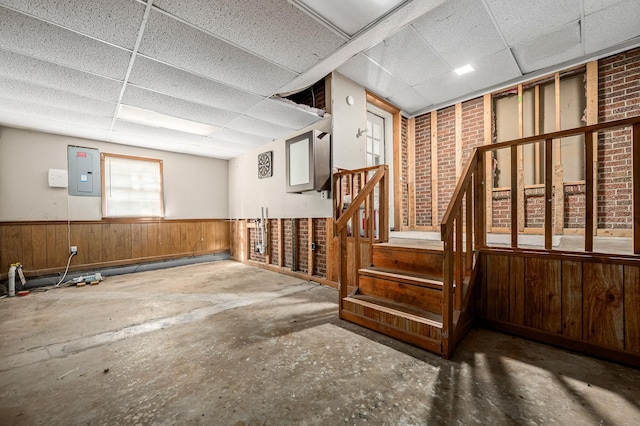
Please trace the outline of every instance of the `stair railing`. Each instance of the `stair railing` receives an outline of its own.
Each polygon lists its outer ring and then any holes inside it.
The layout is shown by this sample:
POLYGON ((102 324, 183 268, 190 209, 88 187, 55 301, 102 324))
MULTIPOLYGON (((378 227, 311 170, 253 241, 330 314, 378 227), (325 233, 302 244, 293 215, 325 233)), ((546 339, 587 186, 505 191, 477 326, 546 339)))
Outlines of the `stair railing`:
POLYGON ((470 323, 468 313, 473 304, 471 297, 477 270, 478 250, 486 247, 487 232, 485 216, 486 206, 486 169, 489 165, 488 156, 493 150, 510 149, 511 165, 511 207, 510 211, 511 249, 518 249, 518 174, 517 165, 520 147, 539 142, 544 143, 544 174, 545 178, 544 233, 545 251, 552 251, 553 221, 552 217, 554 185, 554 172, 552 158, 554 144, 560 144, 563 138, 579 135, 584 135, 585 169, 585 226, 584 253, 593 252, 593 246, 597 215, 594 193, 597 189, 596 179, 597 139, 598 132, 614 130, 625 127, 632 127, 631 142, 632 169, 630 173, 632 182, 633 254, 640 254, 640 165, 640 117, 636 117, 565 130, 482 146, 474 149, 459 180, 441 224, 441 238, 444 243, 444 261, 442 350, 445 358, 450 356, 456 343, 463 335, 470 323))
POLYGON ((364 257, 370 261, 374 242, 388 242, 388 165, 381 165, 351 171, 343 170, 334 173, 333 181, 334 203, 334 236, 339 236, 339 315, 342 319, 342 300, 348 296, 348 285, 357 285, 357 272, 362 266, 362 242, 366 243, 364 257), (349 262, 349 244, 351 240, 353 247, 352 262, 349 262))
POLYGON ((441 222, 441 238, 444 243, 443 262, 443 308, 442 347, 443 357, 447 358, 451 355, 457 339, 454 321, 454 311, 463 311, 467 304, 465 300, 471 293, 473 282, 472 276, 476 265, 477 257, 474 253, 474 241, 476 246, 484 246, 486 237, 484 215, 484 170, 483 157, 474 149, 457 184, 451 200, 441 222))

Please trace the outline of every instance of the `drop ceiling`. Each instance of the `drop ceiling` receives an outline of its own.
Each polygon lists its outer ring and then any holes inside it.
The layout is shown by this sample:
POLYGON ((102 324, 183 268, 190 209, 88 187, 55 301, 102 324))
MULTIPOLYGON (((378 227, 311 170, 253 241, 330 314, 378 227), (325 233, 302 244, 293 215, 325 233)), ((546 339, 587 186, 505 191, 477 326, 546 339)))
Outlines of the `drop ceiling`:
POLYGON ((317 113, 277 100, 278 96, 303 90, 335 70, 400 107, 406 116, 416 115, 567 66, 640 45, 640 0, 446 0, 374 1, 379 9, 362 7, 362 0, 345 9, 346 1, 292 0, 221 0, 204 2, 192 0, 111 0, 98 2, 87 0, 0 0, 0 124, 104 141, 219 158, 233 158, 273 140, 284 137, 321 119, 317 113), (203 136, 118 119, 120 104, 213 126, 210 134, 203 136), (452 70, 469 63, 476 71, 459 77, 452 70))

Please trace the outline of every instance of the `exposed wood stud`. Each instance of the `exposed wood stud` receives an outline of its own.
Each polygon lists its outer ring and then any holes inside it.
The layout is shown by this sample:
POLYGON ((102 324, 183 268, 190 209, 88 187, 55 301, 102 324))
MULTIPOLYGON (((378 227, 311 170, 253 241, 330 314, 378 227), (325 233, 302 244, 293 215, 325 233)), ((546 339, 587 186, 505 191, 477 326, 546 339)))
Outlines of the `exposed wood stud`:
MULTIPOLYGON (((511 247, 516 248, 518 245, 518 235, 519 227, 518 229, 519 195, 519 191, 517 190, 519 179, 519 173, 511 173, 511 247)), ((514 145, 510 148, 511 154, 511 170, 517 170, 518 154, 518 146, 514 145)))
POLYGON ((460 177, 461 172, 462 168, 462 104, 458 102, 455 106, 455 169, 456 179, 460 177))
POLYGON ((313 275, 314 267, 315 267, 314 262, 314 252, 313 248, 314 238, 313 239, 314 234, 313 219, 308 217, 308 236, 307 240, 308 244, 308 275, 313 275))
POLYGON ((432 224, 435 230, 439 229, 438 210, 438 165, 437 142, 438 137, 437 126, 437 111, 431 111, 431 138, 430 142, 431 158, 431 202, 432 224))
POLYGON ((593 138, 593 132, 587 132, 585 135, 585 161, 586 165, 585 170, 585 183, 586 187, 585 192, 585 244, 584 249, 588 252, 593 251, 594 210, 594 177, 593 168, 589 166, 594 160, 594 153, 593 144, 590 142, 593 138))
POLYGON ((553 223, 552 222, 552 208, 553 174, 552 155, 553 143, 552 139, 546 139, 545 144, 545 159, 544 163, 545 171, 545 198, 544 205, 545 207, 544 212, 545 218, 544 222, 545 228, 545 249, 552 250, 553 223))
POLYGON ((278 265, 279 267, 283 267, 284 263, 284 244, 282 219, 278 217, 277 221, 278 243, 278 265))
MULTIPOLYGON (((598 123, 598 60, 587 63, 586 68, 586 99, 587 97, 586 111, 587 125, 593 125, 598 123)), ((586 163, 585 168, 592 164, 593 187, 598 189, 598 164, 597 160, 598 138, 597 132, 594 132, 592 141, 594 156, 592 163, 586 163)), ((594 209, 593 231, 596 235, 598 226, 597 215, 597 208, 594 209)), ((593 191, 593 203, 597 207, 597 190, 593 191)))
MULTIPOLYGON (((524 180, 524 146, 518 146, 517 171, 517 198, 518 202, 517 217, 517 226, 518 232, 523 232, 525 227, 525 205, 526 201, 525 197, 524 180)), ((524 122, 523 109, 523 85, 519 83, 518 88, 518 130, 519 138, 524 137, 523 122, 524 122)))
POLYGON ((416 178, 415 151, 415 118, 410 118, 407 122, 407 144, 408 180, 407 184, 408 196, 408 225, 410 230, 415 230, 416 224, 416 193, 415 182, 416 178))
MULTIPOLYGON (((483 161, 485 173, 484 180, 484 190, 485 218, 486 222, 485 227, 487 232, 490 232, 492 227, 492 211, 493 163, 490 152, 486 154, 481 153, 480 155, 484 156, 483 161)), ((492 130, 493 126, 492 113, 493 106, 491 94, 485 94, 483 98, 484 104, 484 115, 483 119, 484 123, 484 140, 483 145, 492 145, 492 130)))
MULTIPOLYGON (((556 142, 555 147, 554 190, 554 233, 558 235, 563 234, 564 224, 564 183, 561 150, 562 141, 561 139, 556 142)), ((560 73, 555 73, 555 119, 556 131, 561 131, 561 114, 560 83, 560 73)))

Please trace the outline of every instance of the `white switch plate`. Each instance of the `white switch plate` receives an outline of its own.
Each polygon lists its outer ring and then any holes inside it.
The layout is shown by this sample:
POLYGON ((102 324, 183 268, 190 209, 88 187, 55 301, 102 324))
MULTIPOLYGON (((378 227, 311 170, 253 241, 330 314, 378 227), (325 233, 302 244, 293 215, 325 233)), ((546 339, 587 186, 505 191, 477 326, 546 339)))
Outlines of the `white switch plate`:
POLYGON ((48 174, 48 181, 49 187, 53 187, 68 188, 68 174, 67 170, 53 169, 49 169, 48 174))

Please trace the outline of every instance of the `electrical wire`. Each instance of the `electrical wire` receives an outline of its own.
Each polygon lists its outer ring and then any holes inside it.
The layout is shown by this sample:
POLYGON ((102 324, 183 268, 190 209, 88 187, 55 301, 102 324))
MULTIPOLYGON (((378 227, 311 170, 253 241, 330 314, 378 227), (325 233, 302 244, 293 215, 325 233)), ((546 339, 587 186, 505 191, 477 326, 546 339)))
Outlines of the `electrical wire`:
POLYGON ((73 252, 72 252, 69 257, 64 274, 60 280, 54 287, 59 287, 63 281, 67 274, 69 269, 71 258, 77 253, 73 252))

